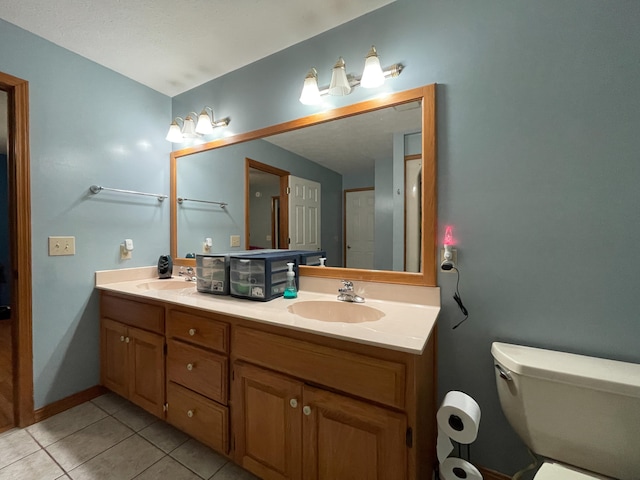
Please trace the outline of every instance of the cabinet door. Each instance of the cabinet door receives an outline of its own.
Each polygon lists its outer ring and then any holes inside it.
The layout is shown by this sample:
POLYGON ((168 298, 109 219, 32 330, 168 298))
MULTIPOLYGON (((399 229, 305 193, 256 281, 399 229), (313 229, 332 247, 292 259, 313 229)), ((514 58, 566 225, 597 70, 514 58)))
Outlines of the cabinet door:
POLYGON ((394 480, 406 478, 407 448, 405 443, 406 435, 406 417, 402 414, 325 391, 305 386, 303 397, 303 413, 304 448, 303 467, 305 480, 394 480))
POLYGON ((164 336, 129 327, 128 331, 129 345, 129 399, 143 408, 159 417, 163 417, 163 407, 165 395, 164 336))
POLYGON ((127 327, 122 324, 106 318, 101 318, 101 384, 116 393, 124 397, 128 396, 128 353, 127 334, 127 327))
POLYGON ((233 369, 233 391, 232 416, 235 439, 235 461, 264 480, 301 479, 301 458, 302 439, 301 428, 302 384, 287 377, 255 367, 235 362, 233 369))

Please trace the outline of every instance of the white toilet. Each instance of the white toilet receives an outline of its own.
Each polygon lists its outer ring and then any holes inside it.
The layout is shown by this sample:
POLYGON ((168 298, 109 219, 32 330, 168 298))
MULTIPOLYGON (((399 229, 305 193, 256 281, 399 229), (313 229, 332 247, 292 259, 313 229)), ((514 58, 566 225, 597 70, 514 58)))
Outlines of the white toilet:
POLYGON ((497 342, 492 345, 498 394, 504 414, 513 428, 532 452, 546 459, 535 476, 535 480, 580 480, 605 479, 640 480, 640 365, 497 342))

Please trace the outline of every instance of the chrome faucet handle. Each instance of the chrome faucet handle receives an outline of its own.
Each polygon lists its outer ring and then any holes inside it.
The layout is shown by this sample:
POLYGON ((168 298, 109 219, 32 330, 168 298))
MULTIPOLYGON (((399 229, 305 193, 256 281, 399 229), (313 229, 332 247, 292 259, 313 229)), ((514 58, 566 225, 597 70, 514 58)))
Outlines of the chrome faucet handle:
POLYGON ((353 282, 346 280, 342 280, 344 290, 352 291, 353 289, 353 282))

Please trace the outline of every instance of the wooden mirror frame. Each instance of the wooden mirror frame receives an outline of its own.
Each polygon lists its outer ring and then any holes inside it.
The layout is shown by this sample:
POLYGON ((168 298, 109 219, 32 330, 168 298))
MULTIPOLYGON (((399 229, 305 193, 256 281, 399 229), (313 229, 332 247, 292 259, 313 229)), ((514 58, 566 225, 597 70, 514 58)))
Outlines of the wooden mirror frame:
POLYGON ((195 265, 195 259, 177 258, 177 163, 178 159, 202 152, 249 141, 310 126, 385 108, 399 104, 422 101, 422 153, 423 157, 422 206, 423 215, 422 236, 422 259, 423 271, 419 273, 357 269, 338 267, 320 267, 300 266, 300 275, 316 277, 357 280, 413 285, 436 286, 437 228, 437 182, 436 141, 436 83, 426 86, 401 92, 316 114, 253 131, 174 151, 170 155, 170 251, 176 265, 195 265))

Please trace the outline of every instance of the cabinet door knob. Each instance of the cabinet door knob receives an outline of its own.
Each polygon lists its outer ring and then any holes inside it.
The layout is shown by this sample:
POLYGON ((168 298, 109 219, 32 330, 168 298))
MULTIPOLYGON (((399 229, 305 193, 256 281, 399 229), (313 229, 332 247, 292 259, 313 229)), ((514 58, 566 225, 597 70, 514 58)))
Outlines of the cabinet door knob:
POLYGON ((188 363, 186 367, 188 371, 192 371, 194 367, 195 366, 191 363, 188 363))
POLYGON ((121 342, 124 342, 125 341, 125 337, 123 336, 121 336, 120 339, 121 342))
POLYGON ((298 403, 297 399, 293 398, 291 399, 290 400, 290 406, 293 408, 297 408, 298 404, 298 403))
POLYGON ((190 336, 194 336, 196 333, 196 329, 192 328, 188 330, 188 332, 190 336))
POLYGON ((125 338, 125 343, 129 343, 130 342, 130 338, 128 337, 125 338))
POLYGON ((311 407, 309 406, 305 406, 304 405, 303 410, 304 415, 309 416, 311 413, 311 407))
POLYGON ((190 419, 191 418, 194 416, 195 410, 189 410, 187 411, 187 415, 190 419))

